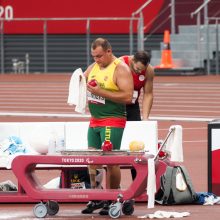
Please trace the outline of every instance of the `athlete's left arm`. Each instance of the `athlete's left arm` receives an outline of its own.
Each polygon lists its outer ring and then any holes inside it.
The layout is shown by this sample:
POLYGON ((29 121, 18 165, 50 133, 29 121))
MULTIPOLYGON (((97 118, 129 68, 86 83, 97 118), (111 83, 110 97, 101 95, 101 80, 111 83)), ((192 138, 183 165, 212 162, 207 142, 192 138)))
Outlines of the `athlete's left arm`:
POLYGON ((154 74, 154 69, 149 63, 148 69, 147 67, 147 71, 146 78, 147 76, 146 82, 143 89, 144 89, 143 97, 142 112, 142 120, 148 120, 149 116, 153 103, 153 83, 155 72, 154 74))

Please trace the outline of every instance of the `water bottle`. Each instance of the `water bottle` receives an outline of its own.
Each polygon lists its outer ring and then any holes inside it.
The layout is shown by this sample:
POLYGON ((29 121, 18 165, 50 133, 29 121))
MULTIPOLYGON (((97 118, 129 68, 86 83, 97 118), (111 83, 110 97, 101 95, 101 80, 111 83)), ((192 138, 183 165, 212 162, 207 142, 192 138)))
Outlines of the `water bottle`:
POLYGON ((59 137, 57 141, 57 142, 56 152, 60 152, 59 153, 65 150, 65 141, 63 137, 59 137))
POLYGON ((50 137, 48 149, 48 154, 55 154, 56 153, 57 145, 57 141, 56 136, 53 132, 51 136, 52 137, 50 137))

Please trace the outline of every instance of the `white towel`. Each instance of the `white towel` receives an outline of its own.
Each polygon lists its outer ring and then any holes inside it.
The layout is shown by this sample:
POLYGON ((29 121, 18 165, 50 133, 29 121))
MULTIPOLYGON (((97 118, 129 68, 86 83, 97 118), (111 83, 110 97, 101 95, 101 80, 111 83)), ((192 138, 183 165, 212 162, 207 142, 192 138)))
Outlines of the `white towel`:
POLYGON ((69 92, 68 99, 67 103, 70 105, 75 105, 75 111, 79 113, 85 113, 86 103, 86 80, 81 68, 77 68, 73 73, 70 80, 69 87, 69 92))
POLYGON ((155 200, 156 184, 155 167, 154 158, 150 159, 148 159, 148 172, 147 187, 148 203, 148 208, 154 208, 155 200))
POLYGON ((179 162, 183 162, 183 156, 182 139, 182 126, 178 125, 175 125, 170 127, 169 131, 174 128, 174 130, 169 137, 166 144, 166 148, 165 148, 169 153, 170 151, 171 156, 170 160, 172 161, 179 162))
POLYGON ((150 218, 150 219, 157 218, 161 219, 164 218, 178 218, 190 216, 190 213, 188 212, 175 212, 163 211, 157 210, 159 211, 155 211, 153 214, 149 214, 142 216, 138 216, 138 218, 143 218, 141 219, 150 218))

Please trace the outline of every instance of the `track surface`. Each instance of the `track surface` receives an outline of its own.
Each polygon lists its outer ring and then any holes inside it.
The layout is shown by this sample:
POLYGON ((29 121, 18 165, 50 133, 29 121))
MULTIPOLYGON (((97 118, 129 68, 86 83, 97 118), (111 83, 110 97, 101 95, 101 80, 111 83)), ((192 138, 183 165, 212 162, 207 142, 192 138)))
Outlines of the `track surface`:
MULTIPOLYGON (((159 139, 164 139, 171 125, 182 125, 183 129, 184 164, 188 169, 195 188, 197 192, 203 191, 207 192, 207 181, 208 183, 207 164, 208 160, 207 155, 207 125, 211 120, 220 118, 220 76, 193 76, 163 77, 155 77, 154 90, 155 97, 150 119, 158 121, 158 125, 159 139)), ((74 108, 66 103, 68 92, 68 85, 71 74, 66 75, 47 74, 43 75, 0 75, 0 122, 19 121, 85 121, 89 120, 89 116, 88 112, 82 116, 74 112, 74 108)), ((148 213, 152 213, 157 210, 172 211, 187 211, 192 214, 186 218, 190 220, 201 219, 219 219, 219 205, 209 206, 192 205, 170 206, 166 207, 157 205, 154 209, 147 209, 147 205, 143 203, 138 203, 135 207, 135 211, 133 216, 121 216, 121 218, 127 218, 131 219, 148 213)), ((34 219, 32 211, 33 204, 0 204, 0 219, 34 219)), ((53 217, 49 217, 46 219, 90 219, 94 218, 105 219, 109 219, 109 217, 104 218, 96 214, 83 216, 79 212, 86 204, 77 204, 61 204, 59 213, 53 217)), ((5 175, 0 175, 0 182, 5 180, 11 175, 7 171, 5 175)))

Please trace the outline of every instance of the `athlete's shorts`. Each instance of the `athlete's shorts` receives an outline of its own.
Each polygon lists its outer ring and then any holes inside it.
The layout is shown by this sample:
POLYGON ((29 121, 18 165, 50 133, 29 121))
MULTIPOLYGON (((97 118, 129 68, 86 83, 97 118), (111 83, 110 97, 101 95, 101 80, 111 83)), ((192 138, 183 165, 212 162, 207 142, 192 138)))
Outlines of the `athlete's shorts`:
POLYGON ((120 128, 112 127, 106 126, 108 127, 89 127, 88 132, 88 146, 91 147, 98 149, 101 149, 101 146, 104 141, 107 140, 111 141, 111 142, 113 145, 113 149, 115 150, 119 150, 121 144, 124 128, 120 128))

